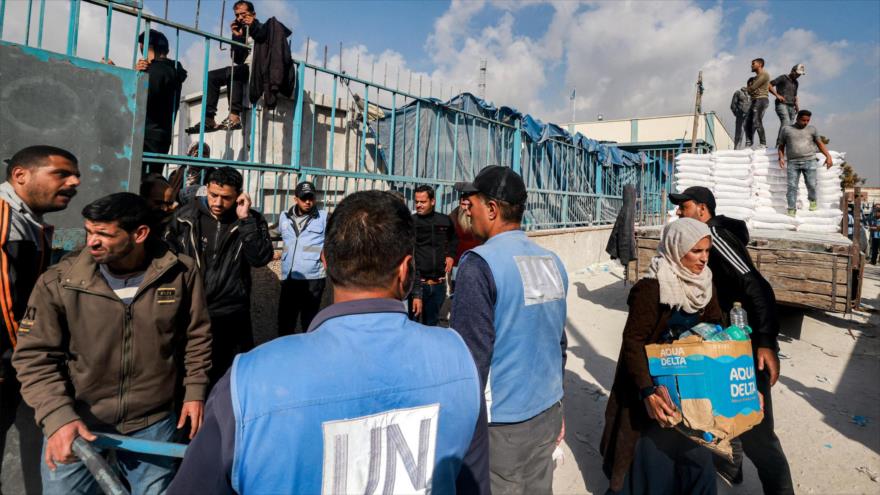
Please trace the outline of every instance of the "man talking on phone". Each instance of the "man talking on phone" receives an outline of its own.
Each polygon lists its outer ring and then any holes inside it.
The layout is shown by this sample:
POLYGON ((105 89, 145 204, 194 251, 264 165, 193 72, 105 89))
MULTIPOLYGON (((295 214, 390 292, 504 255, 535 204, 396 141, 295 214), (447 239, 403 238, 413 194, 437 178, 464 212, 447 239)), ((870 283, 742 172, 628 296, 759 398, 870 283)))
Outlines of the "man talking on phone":
POLYGON ((212 387, 230 367, 236 354, 250 350, 254 346, 250 310, 251 267, 263 267, 271 261, 273 253, 267 222, 259 212, 250 208, 251 200, 247 192, 242 192, 243 178, 239 172, 228 166, 215 169, 207 177, 207 195, 189 203, 176 212, 163 237, 174 252, 185 254, 195 259, 203 275, 213 338, 212 355, 212 367, 209 375, 212 387))
MULTIPOLYGON (((210 132, 222 130, 231 131, 242 129, 241 115, 245 91, 249 84, 249 78, 252 55, 251 49, 238 45, 230 45, 232 64, 208 72, 208 89, 206 97, 205 118, 205 132, 210 132), (229 95, 229 114, 222 122, 216 122, 215 118, 221 89, 226 85, 229 95)), ((252 33, 259 24, 253 4, 249 1, 240 0, 234 3, 233 10, 235 19, 230 26, 233 41, 243 44, 253 44, 252 33)), ((196 134, 200 132, 200 122, 185 129, 187 134, 196 134)))

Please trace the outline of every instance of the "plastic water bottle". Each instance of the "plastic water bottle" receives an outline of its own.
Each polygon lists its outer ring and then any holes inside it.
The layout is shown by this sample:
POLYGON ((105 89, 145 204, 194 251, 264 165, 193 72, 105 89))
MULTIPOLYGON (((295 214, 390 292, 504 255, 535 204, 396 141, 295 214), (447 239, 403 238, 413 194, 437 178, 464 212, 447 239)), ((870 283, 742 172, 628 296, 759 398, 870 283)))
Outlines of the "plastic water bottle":
POLYGON ((731 325, 739 327, 741 329, 745 329, 748 325, 747 313, 743 308, 741 302, 735 302, 730 312, 729 316, 731 325))

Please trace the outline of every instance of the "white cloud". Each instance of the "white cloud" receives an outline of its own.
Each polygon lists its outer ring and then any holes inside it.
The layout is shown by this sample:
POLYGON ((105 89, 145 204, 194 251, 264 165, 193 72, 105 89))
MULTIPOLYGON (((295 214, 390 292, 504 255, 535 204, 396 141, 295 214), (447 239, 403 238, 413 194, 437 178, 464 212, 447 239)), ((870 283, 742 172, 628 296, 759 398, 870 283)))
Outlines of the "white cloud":
MULTIPOLYGON (((567 97, 573 87, 577 88, 576 110, 581 118, 602 112, 608 119, 692 112, 696 74, 702 69, 705 88, 703 110, 715 110, 732 132, 732 118, 728 110, 731 93, 748 79, 750 59, 763 56, 772 75, 784 74, 797 62, 808 65, 800 90, 802 106, 815 110, 817 126, 832 138, 832 147, 848 151, 851 160, 863 175, 878 180, 877 158, 880 154, 880 91, 841 96, 839 87, 857 63, 867 66, 879 83, 880 47, 857 46, 845 40, 829 40, 820 33, 794 27, 781 32, 771 29, 773 21, 765 4, 716 5, 704 8, 692 2, 561 2, 489 0, 453 0, 446 12, 434 21, 433 29, 424 40, 429 72, 417 72, 401 53, 390 49, 376 54, 363 45, 344 46, 340 60, 347 73, 416 94, 421 77, 421 94, 449 98, 451 90, 477 92, 480 59, 487 60, 487 97, 497 104, 513 106, 547 121, 566 122, 571 111, 567 97), (554 11, 543 31, 529 37, 518 31, 517 20, 546 2, 554 11), (740 26, 729 26, 728 9, 752 8, 740 26), (737 40, 727 40, 722 33, 733 27, 737 40), (477 24, 475 19, 486 19, 486 13, 496 14, 489 23, 477 24)), ((79 55, 98 60, 103 54, 104 10, 84 3, 79 55)), ((110 56, 121 65, 130 65, 134 33, 133 17, 115 14, 110 56)), ((63 52, 66 41, 68 2, 48 10, 43 47, 63 52)), ((185 49, 180 58, 190 74, 185 90, 198 92, 202 87, 203 44, 183 37, 185 49)), ((297 11, 289 0, 264 0, 255 2, 261 20, 275 15, 288 26, 299 26, 297 11)), ((4 38, 23 41, 26 2, 7 2, 4 38)), ((230 53, 213 44, 210 68, 226 65, 230 53)), ((309 41, 309 62, 322 62, 324 46, 318 39, 309 41)), ((309 73, 306 87, 329 93, 332 78, 324 76, 313 82, 309 73)), ((771 143, 779 125, 771 107, 764 120, 771 143)), ((328 67, 338 70, 340 61, 339 46, 328 46, 328 67)), ((293 39, 300 44, 293 55, 301 60, 306 52, 305 40, 295 32, 293 39)), ((363 94, 363 87, 353 83, 353 91, 363 94)), ((31 32, 32 45, 36 36, 36 19, 31 32)), ((391 104, 385 92, 380 103, 391 104)))
MULTIPOLYGON (((633 3, 602 3, 577 15, 564 34, 566 48, 566 85, 578 88, 577 108, 589 115, 601 113, 610 118, 685 112, 692 106, 694 86, 698 70, 715 65, 719 56, 717 33, 721 31, 722 11, 719 7, 704 10, 689 4, 677 4, 637 2, 633 3)), ((557 117, 567 114, 556 111, 557 117)), ((704 70, 704 79, 710 76, 704 70)))
POLYGON ((825 128, 833 130, 833 135, 829 134, 831 140, 829 145, 832 149, 847 150, 847 160, 855 169, 860 176, 867 179, 867 185, 880 186, 880 127, 880 96, 865 105, 863 109, 851 112, 831 113, 819 123, 820 132, 825 128))
POLYGON ((283 0, 261 0, 255 2, 255 9, 259 18, 265 20, 274 17, 288 27, 292 28, 299 25, 299 17, 295 8, 291 2, 283 0))
MULTIPOLYGON (((76 56, 92 60, 99 60, 104 57, 106 34, 106 10, 96 5, 83 2, 81 4, 76 56)), ((46 7, 43 31, 42 48, 55 52, 66 53, 68 37, 70 2, 53 2, 46 7)), ((109 56, 117 65, 129 67, 135 43, 135 17, 115 12, 112 18, 111 31, 109 42, 109 56)), ((26 42, 27 30, 26 22, 28 2, 6 2, 3 39, 22 43, 26 42)), ((37 46, 39 18, 38 13, 38 2, 34 2, 28 42, 30 46, 37 46)), ((142 23, 141 30, 145 29, 142 23)))
POLYGON ((762 10, 758 9, 750 12, 743 23, 740 27, 738 33, 738 45, 743 46, 748 41, 750 37, 757 35, 763 36, 764 31, 770 18, 769 14, 762 10))

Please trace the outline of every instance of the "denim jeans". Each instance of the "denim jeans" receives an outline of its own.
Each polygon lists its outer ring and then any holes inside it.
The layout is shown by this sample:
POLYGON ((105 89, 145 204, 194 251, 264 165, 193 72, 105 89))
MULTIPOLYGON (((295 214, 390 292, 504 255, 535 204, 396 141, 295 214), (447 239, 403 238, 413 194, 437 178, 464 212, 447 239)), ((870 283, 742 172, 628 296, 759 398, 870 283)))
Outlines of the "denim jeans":
POLYGON ((776 143, 777 148, 781 145, 782 129, 786 126, 793 124, 796 120, 797 111, 795 109, 796 106, 777 102, 775 105, 775 111, 780 120, 780 126, 776 143))
POLYGON ((801 160, 788 160, 787 167, 787 192, 786 196, 788 209, 795 209, 797 198, 799 179, 799 175, 803 173, 808 193, 808 198, 811 202, 816 200, 816 193, 817 171, 816 167, 817 163, 815 159, 805 159, 801 160))
MULTIPOLYGON (((159 495, 165 492, 173 479, 177 466, 177 459, 167 457, 137 454, 119 450, 116 454, 115 469, 130 483, 132 495, 159 495)), ((77 462, 70 464, 58 464, 54 473, 42 462, 41 473, 44 495, 89 494, 98 494, 102 493, 95 479, 82 462, 77 462)), ((135 438, 167 442, 172 441, 176 431, 176 418, 174 414, 148 427, 127 435, 135 438)), ((42 457, 45 455, 46 442, 44 438, 42 457)))
POLYGON ((760 142, 760 144, 766 146, 766 138, 763 123, 764 114, 769 104, 768 98, 752 98, 750 109, 746 121, 746 147, 752 147, 754 134, 757 131, 760 142))
POLYGON ((422 293, 422 314, 420 320, 424 325, 433 326, 437 326, 439 319, 439 314, 446 297, 446 283, 431 285, 421 283, 422 293))

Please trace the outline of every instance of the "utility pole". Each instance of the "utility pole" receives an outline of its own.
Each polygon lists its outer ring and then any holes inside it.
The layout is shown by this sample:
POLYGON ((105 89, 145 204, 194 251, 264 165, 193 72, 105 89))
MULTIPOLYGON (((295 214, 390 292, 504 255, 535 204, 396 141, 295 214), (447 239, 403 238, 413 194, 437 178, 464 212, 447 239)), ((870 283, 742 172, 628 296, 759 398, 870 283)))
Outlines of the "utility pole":
POLYGON ((478 92, 481 99, 486 99, 486 85, 487 63, 487 59, 482 59, 480 63, 479 76, 478 92))
POLYGON ((696 96, 694 118, 692 137, 691 150, 692 154, 696 152, 696 145, 698 125, 701 112, 701 98, 704 90, 702 80, 702 71, 699 71, 698 80, 696 84, 696 96))

